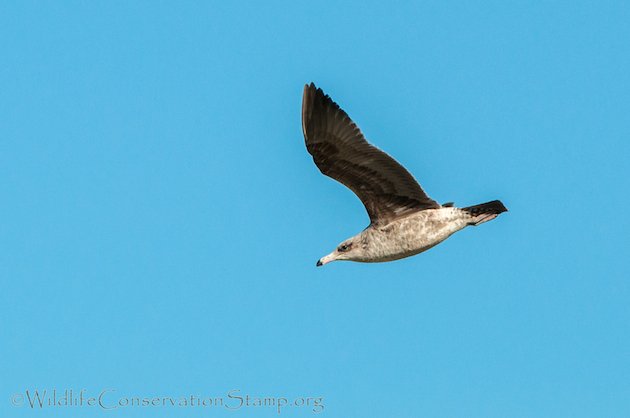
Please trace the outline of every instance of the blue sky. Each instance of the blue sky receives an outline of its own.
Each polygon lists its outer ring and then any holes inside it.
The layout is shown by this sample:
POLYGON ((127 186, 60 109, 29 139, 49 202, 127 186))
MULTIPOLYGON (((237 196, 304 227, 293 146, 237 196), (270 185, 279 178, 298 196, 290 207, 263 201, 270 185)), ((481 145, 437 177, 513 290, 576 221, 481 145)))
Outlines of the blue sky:
POLYGON ((107 411, 97 407, 49 408, 38 413, 25 405, 25 390, 72 390, 96 397, 106 389, 108 404, 127 397, 223 397, 227 394, 294 398, 323 397, 323 409, 317 414, 309 407, 286 407, 279 416, 377 417, 621 417, 630 416, 630 270, 628 266, 630 118, 630 7, 624 2, 405 2, 23 2, 0 5, 0 190, 3 202, 0 229, 0 338, 0 416, 43 416, 278 416, 275 408, 125 407, 107 411), (490 223, 463 231, 428 252, 391 264, 336 263, 317 269, 314 262, 369 222, 361 203, 349 190, 320 174, 305 149, 299 121, 303 84, 315 81, 351 115, 369 140, 395 157, 413 173, 431 197, 465 206, 500 198, 511 211, 490 223))

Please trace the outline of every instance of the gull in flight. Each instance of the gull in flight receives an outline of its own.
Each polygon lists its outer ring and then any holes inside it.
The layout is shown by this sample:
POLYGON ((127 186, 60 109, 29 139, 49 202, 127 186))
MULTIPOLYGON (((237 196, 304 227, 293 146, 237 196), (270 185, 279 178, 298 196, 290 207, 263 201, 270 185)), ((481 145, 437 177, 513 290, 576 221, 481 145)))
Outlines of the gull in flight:
POLYGON ((328 95, 312 83, 304 88, 302 108, 302 125, 307 149, 320 171, 348 187, 359 197, 366 209, 370 219, 370 225, 360 233, 340 243, 334 251, 318 260, 316 266, 322 266, 335 260, 345 260, 359 262, 386 262, 411 256, 427 250, 443 241, 456 232, 470 225, 476 226, 493 219, 508 209, 498 200, 462 208, 454 207, 453 203, 439 204, 430 198, 407 170, 390 156, 367 142, 357 125, 348 116, 328 95))

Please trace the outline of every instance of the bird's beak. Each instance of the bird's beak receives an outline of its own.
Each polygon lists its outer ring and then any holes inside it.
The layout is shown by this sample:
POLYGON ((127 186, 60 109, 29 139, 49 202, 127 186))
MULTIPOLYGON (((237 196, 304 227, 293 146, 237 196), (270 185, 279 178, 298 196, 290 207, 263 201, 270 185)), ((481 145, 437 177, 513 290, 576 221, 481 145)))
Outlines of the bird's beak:
POLYGON ((322 266, 336 260, 335 256, 335 252, 332 253, 323 257, 317 261, 316 265, 317 267, 322 266))

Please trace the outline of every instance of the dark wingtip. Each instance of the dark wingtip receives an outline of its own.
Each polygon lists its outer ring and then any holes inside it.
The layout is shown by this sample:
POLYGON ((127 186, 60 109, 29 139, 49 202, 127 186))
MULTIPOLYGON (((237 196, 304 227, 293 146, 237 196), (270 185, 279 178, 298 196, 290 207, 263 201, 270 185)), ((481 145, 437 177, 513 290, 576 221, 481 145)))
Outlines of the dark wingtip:
POLYGON ((309 90, 314 90, 316 91, 318 89, 314 83, 315 82, 305 83, 304 90, 305 92, 309 90))
POLYGON ((317 267, 319 267, 323 265, 321 262, 321 260, 318 260, 316 264, 317 267))

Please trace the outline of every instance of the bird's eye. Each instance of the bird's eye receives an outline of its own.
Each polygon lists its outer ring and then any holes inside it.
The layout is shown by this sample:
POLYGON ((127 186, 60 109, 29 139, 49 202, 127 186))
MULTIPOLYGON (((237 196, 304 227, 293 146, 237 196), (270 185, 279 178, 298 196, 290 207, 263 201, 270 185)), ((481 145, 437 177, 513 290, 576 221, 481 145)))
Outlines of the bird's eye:
POLYGON ((342 244, 344 245, 340 245, 337 250, 340 252, 343 252, 348 251, 351 245, 352 244, 342 244))

